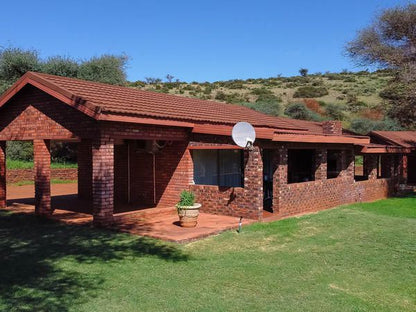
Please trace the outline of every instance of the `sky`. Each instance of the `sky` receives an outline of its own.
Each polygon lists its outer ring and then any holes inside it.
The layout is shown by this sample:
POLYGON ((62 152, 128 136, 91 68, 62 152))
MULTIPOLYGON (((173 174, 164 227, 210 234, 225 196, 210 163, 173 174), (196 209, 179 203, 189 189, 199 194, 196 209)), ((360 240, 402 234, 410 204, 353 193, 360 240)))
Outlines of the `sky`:
POLYGON ((39 50, 41 58, 58 55, 71 57, 77 60, 83 60, 104 54, 124 54, 128 56, 127 77, 130 81, 142 80, 146 77, 164 78, 169 74, 182 81, 211 81, 297 75, 300 68, 307 68, 310 73, 331 71, 336 72, 346 69, 353 71, 365 69, 357 67, 343 52, 346 43, 354 38, 358 30, 369 25, 377 14, 386 8, 409 3, 409 1, 391 0, 251 0, 224 0, 186 1, 178 0, 164 1, 160 0, 134 1, 120 0, 32 1, 21 0, 17 1, 3 1, 0 22, 0 47, 16 47, 39 50))

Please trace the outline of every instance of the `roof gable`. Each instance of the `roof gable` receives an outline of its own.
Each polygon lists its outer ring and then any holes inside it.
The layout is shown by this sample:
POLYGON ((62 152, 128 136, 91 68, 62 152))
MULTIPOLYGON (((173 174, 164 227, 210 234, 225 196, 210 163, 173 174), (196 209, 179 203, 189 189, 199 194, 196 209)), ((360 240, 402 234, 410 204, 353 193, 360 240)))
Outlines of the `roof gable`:
POLYGON ((33 72, 28 72, 0 98, 0 107, 16 94, 25 84, 30 84, 46 92, 67 104, 76 108, 94 119, 110 120, 115 119, 119 121, 130 118, 130 122, 136 122, 131 118, 142 118, 142 123, 147 119, 163 119, 165 124, 168 120, 179 122, 178 126, 192 126, 192 123, 207 123, 231 125, 243 120, 251 123, 256 127, 265 127, 303 131, 321 131, 320 123, 294 121, 288 118, 275 117, 264 114, 239 105, 189 98, 178 96, 94 82, 33 72))
POLYGON ((373 131, 368 135, 375 137, 384 141, 392 145, 396 145, 409 148, 416 148, 416 131, 373 131))

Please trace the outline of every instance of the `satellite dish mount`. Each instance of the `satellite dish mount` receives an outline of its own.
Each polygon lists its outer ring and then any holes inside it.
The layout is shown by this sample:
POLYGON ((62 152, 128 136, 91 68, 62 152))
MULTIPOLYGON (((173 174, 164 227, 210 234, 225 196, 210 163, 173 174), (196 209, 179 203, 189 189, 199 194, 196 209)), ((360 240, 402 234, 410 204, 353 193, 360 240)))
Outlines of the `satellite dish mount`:
POLYGON ((249 123, 247 122, 237 122, 239 123, 235 124, 232 130, 232 138, 236 145, 240 146, 240 147, 248 149, 252 149, 254 142, 256 138, 256 135, 254 127, 249 123))

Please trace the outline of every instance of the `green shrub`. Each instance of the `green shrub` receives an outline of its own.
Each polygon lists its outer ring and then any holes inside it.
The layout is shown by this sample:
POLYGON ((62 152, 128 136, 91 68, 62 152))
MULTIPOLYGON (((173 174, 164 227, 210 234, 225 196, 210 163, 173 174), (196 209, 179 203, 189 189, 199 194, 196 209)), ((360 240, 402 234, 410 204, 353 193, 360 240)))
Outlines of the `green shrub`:
POLYGON ((300 103, 294 103, 289 105, 288 105, 284 112, 287 116, 291 117, 291 118, 304 120, 317 121, 321 120, 320 116, 310 110, 304 105, 300 103))
POLYGON ((32 161, 33 159, 33 143, 29 141, 7 141, 6 153, 8 158, 12 160, 28 161, 32 161))
POLYGON ((256 101, 256 103, 246 102, 240 103, 240 104, 249 108, 269 115, 276 116, 280 116, 282 113, 282 107, 279 101, 256 101))
POLYGON ((342 105, 330 103, 328 105, 327 103, 325 110, 325 114, 330 118, 336 120, 342 120, 345 118, 345 114, 344 111, 345 107, 342 105))
POLYGON ((295 98, 310 98, 321 97, 327 95, 328 95, 328 90, 324 87, 304 86, 303 87, 299 87, 295 92, 293 96, 295 98))
POLYGON ((369 133, 371 131, 379 131, 383 130, 390 131, 395 131, 402 130, 402 129, 398 122, 395 120, 387 118, 381 121, 377 121, 365 118, 356 118, 351 121, 350 129, 356 133, 365 134, 369 133))
POLYGON ((183 190, 180 195, 180 199, 177 205, 180 206, 193 206, 195 202, 195 197, 193 192, 185 190, 183 190))

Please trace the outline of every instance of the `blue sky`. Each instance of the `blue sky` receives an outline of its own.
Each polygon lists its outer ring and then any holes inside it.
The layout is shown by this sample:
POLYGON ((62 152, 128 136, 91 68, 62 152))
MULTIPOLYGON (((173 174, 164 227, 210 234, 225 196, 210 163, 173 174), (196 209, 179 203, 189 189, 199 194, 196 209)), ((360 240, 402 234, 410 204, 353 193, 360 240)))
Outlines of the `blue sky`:
POLYGON ((357 30, 369 24, 376 13, 385 8, 406 4, 410 1, 388 0, 338 0, 232 1, 223 0, 187 1, 176 0, 166 1, 128 1, 124 0, 112 1, 51 1, 5 1, 2 5, 2 15, 0 19, 0 47, 14 46, 39 50, 42 57, 65 55, 80 60, 107 53, 116 54, 126 53, 130 58, 127 70, 129 80, 133 81, 149 77, 164 78, 168 73, 184 81, 210 81, 230 79, 296 75, 301 67, 308 68, 310 72, 340 71, 344 69, 359 70, 343 53, 344 44, 353 38, 357 30))

